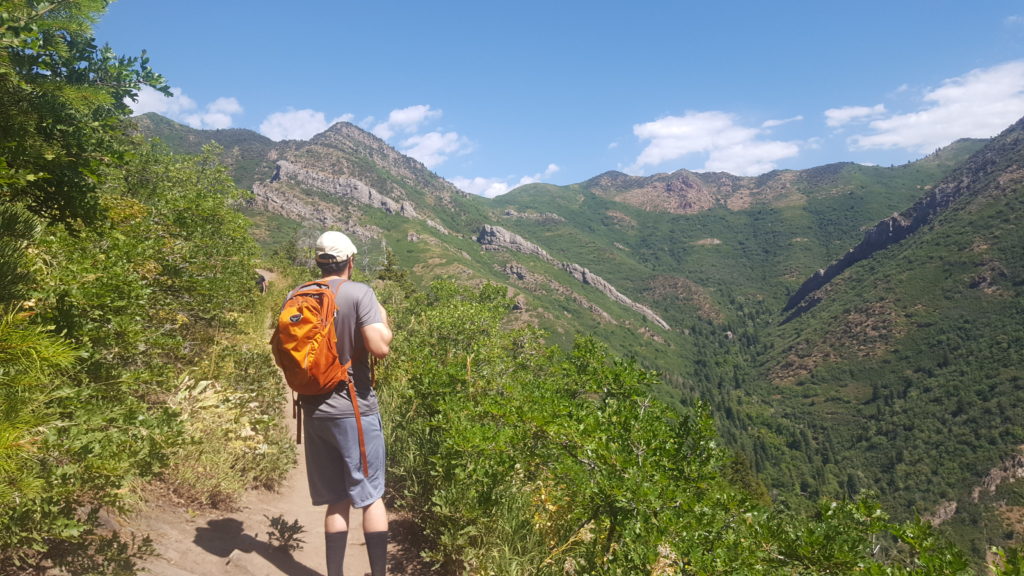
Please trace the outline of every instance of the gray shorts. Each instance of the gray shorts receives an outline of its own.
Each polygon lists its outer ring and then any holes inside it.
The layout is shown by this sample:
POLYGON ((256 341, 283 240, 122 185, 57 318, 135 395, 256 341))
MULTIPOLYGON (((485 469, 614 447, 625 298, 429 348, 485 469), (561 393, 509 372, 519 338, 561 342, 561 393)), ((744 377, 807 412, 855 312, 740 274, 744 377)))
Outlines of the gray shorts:
POLYGON ((305 430, 304 439, 308 483, 313 506, 330 505, 350 498, 354 507, 361 508, 368 506, 383 496, 385 481, 385 450, 381 420, 379 413, 362 416, 362 421, 369 472, 369 477, 364 477, 360 457, 358 436, 355 418, 305 418, 303 425, 305 430))

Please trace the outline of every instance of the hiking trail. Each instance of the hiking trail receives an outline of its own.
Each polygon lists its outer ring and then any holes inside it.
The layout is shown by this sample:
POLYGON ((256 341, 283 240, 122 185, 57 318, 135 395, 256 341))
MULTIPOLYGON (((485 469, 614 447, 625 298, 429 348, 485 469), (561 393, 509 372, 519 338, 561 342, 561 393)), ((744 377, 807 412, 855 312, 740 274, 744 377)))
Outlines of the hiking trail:
MULTIPOLYGON (((313 507, 309 496, 305 460, 300 446, 296 462, 278 491, 247 490, 234 510, 190 510, 178 499, 166 492, 150 492, 136 512, 124 518, 110 519, 113 528, 142 537, 149 534, 159 554, 140 563, 145 573, 155 576, 200 576, 213 575, 236 576, 317 576, 326 573, 323 522, 325 507, 313 507), (290 554, 275 548, 269 543, 270 519, 281 515, 286 522, 297 520, 305 530, 297 536, 304 541, 302 548, 290 554)), ((390 537, 388 573, 392 575, 423 576, 433 573, 430 566, 419 557, 419 529, 408 515, 389 510, 390 537)), ((345 561, 345 575, 362 576, 370 571, 361 524, 361 511, 353 510, 350 516, 349 537, 345 561)), ((286 419, 292 438, 295 433, 295 420, 291 417, 290 394, 286 401, 286 419)), ((272 273, 260 270, 271 283, 277 279, 272 273)))
MULTIPOLYGON (((308 491, 305 462, 300 450, 297 462, 278 491, 252 490, 246 492, 234 511, 213 510, 191 511, 184 507, 171 495, 164 493, 150 494, 137 513, 117 520, 118 529, 151 537, 159 555, 142 562, 145 573, 155 576, 197 576, 204 575, 247 576, 317 576, 325 573, 325 549, 323 531, 324 507, 312 507, 308 491), (290 555, 273 547, 268 541, 269 519, 280 515, 288 522, 298 520, 305 530, 298 537, 305 541, 301 548, 290 555)), ((406 515, 390 511, 389 575, 424 576, 433 572, 421 558, 415 544, 418 532, 413 520, 406 515)), ((366 549, 362 534, 360 510, 353 510, 350 519, 349 540, 345 563, 345 574, 359 576, 370 573, 366 549)), ((294 435, 294 420, 289 416, 289 426, 294 435)))

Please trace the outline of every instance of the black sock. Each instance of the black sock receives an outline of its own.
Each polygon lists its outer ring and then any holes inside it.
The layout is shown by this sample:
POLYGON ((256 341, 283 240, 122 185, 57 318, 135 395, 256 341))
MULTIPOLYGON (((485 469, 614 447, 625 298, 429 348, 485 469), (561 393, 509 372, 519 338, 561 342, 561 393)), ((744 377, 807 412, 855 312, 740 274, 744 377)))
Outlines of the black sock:
POLYGON ((343 532, 325 533, 326 549, 327 571, 328 576, 343 576, 343 570, 344 560, 347 544, 348 531, 343 532))
POLYGON ((387 551, 389 536, 389 531, 381 531, 364 533, 372 576, 385 576, 387 571, 387 551))

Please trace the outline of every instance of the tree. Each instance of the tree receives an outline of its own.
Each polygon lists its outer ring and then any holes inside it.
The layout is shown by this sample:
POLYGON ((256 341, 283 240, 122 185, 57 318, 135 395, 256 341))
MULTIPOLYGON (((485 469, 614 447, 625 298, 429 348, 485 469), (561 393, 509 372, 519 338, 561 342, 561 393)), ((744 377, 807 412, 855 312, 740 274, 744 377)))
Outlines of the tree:
POLYGON ((131 114, 125 99, 137 99, 140 86, 147 85, 169 95, 164 79, 152 70, 145 52, 139 57, 117 56, 109 46, 97 47, 90 28, 109 2, 105 0, 2 0, 0 11, 0 201, 24 203, 31 211, 50 220, 68 223, 93 220, 100 214, 96 188, 102 170, 124 154, 122 120, 131 114))

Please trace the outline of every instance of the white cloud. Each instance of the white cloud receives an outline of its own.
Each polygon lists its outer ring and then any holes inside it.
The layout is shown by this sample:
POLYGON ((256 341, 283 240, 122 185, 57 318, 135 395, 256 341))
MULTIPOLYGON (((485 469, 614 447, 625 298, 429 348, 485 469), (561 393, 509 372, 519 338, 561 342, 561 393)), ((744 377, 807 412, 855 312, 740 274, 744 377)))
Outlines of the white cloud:
POLYGON ((469 152, 471 147, 470 142, 455 132, 441 132, 435 131, 424 134, 411 136, 401 143, 403 153, 421 162, 427 167, 431 169, 442 163, 454 154, 464 154, 469 152))
POLYGON ((235 97, 221 97, 201 109, 193 99, 184 94, 183 89, 176 87, 170 88, 174 97, 168 97, 147 85, 140 89, 137 102, 126 101, 135 115, 154 112, 197 129, 220 129, 232 127, 233 117, 245 111, 235 97))
POLYGON ((227 98, 222 97, 209 104, 207 108, 209 112, 216 113, 221 113, 230 115, 242 113, 243 109, 235 97, 227 98))
POLYGON ((493 198, 506 193, 512 188, 507 181, 501 179, 477 177, 473 178, 456 177, 451 180, 454 185, 465 192, 489 198, 493 198))
POLYGON ((453 131, 435 130, 419 134, 420 129, 429 122, 442 117, 443 111, 432 109, 430 105, 414 105, 405 108, 392 110, 389 114, 387 121, 375 122, 372 116, 366 118, 359 124, 384 140, 389 140, 399 134, 406 135, 396 146, 404 154, 422 162, 427 167, 433 169, 453 156, 467 154, 472 151, 473 145, 467 138, 453 131))
POLYGON ((229 98, 222 97, 207 105, 204 112, 186 115, 183 118, 185 122, 194 128, 201 129, 222 129, 231 127, 233 120, 232 116, 243 113, 243 109, 237 100, 233 97, 229 98))
POLYGON ((520 179, 517 186, 540 182, 550 177, 559 171, 560 167, 551 162, 543 172, 530 176, 525 176, 520 179))
POLYGON ((725 147, 711 150, 704 170, 725 172, 736 175, 752 176, 762 174, 772 170, 776 167, 775 160, 796 156, 799 152, 799 146, 790 142, 749 140, 725 147))
POLYGON ((452 183, 463 191, 485 197, 492 198, 506 193, 517 187, 532 183, 536 183, 548 178, 561 169, 555 164, 551 162, 543 172, 528 176, 521 177, 515 184, 511 183, 513 178, 506 179, 477 177, 473 178, 456 177, 452 179, 452 183))
POLYGON ((183 93, 182 89, 177 87, 171 87, 172 97, 168 97, 150 86, 142 86, 139 92, 137 101, 125 100, 126 104, 131 107, 134 116, 152 112, 174 119, 180 118, 185 113, 197 108, 196 102, 183 93))
POLYGON ((920 153, 930 152, 957 139, 966 137, 985 138, 994 136, 1024 115, 1024 60, 1006 63, 986 69, 973 70, 962 76, 944 81, 940 87, 924 94, 923 103, 928 107, 917 112, 896 115, 872 121, 869 125, 873 133, 854 136, 849 140, 853 149, 902 148, 920 153))
POLYGON ((884 104, 879 104, 871 107, 865 106, 850 106, 846 107, 829 109, 825 111, 826 121, 827 126, 837 128, 855 121, 864 121, 873 118, 877 118, 885 114, 886 110, 884 104))
POLYGON ((691 154, 700 153, 708 155, 704 170, 723 170, 738 175, 757 175, 775 168, 775 161, 799 154, 799 146, 794 142, 771 141, 758 139, 765 133, 763 129, 746 127, 738 124, 734 115, 717 111, 704 112, 689 112, 683 116, 670 116, 651 122, 633 126, 634 134, 641 140, 651 141, 628 170, 639 173, 647 166, 653 167, 691 154))
POLYGON ((260 125, 259 132, 272 140, 278 141, 283 140, 303 140, 308 139, 324 131, 335 123, 351 121, 354 117, 350 114, 343 115, 328 122, 323 112, 307 109, 298 110, 290 109, 284 112, 271 113, 260 125))
POLYGON ((762 128, 770 128, 779 126, 793 122, 801 121, 805 118, 801 115, 800 115, 785 119, 780 119, 768 120, 762 123, 762 128))
POLYGON ((410 134, 416 132, 421 124, 432 119, 439 118, 443 115, 441 110, 431 110, 430 105, 416 105, 401 109, 391 110, 388 120, 380 123, 373 127, 372 132, 382 139, 387 140, 399 133, 405 133, 410 134))

